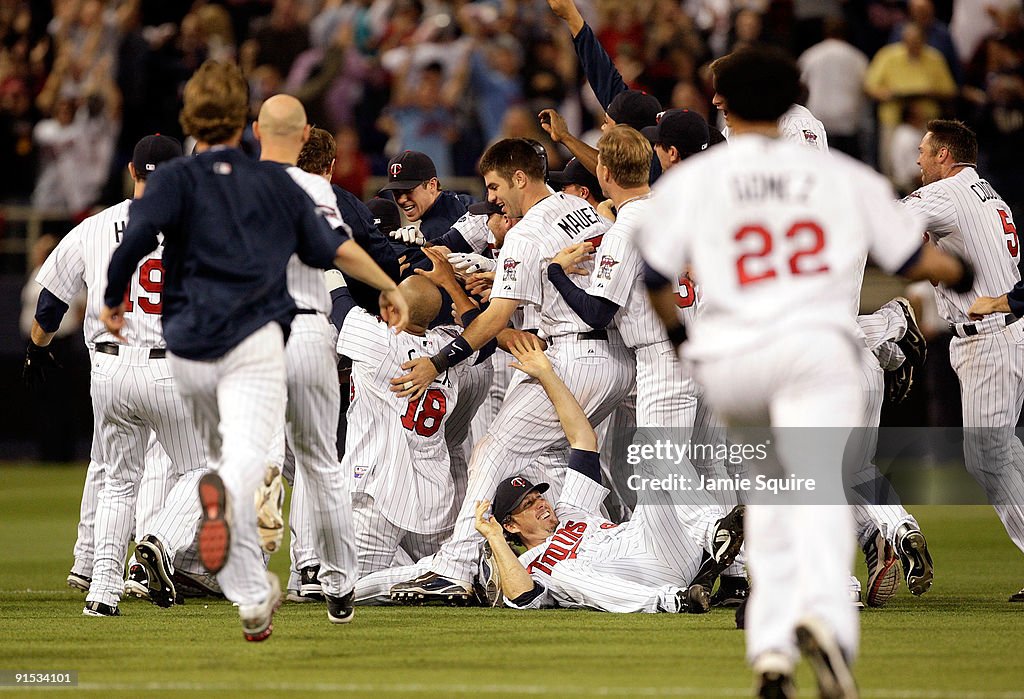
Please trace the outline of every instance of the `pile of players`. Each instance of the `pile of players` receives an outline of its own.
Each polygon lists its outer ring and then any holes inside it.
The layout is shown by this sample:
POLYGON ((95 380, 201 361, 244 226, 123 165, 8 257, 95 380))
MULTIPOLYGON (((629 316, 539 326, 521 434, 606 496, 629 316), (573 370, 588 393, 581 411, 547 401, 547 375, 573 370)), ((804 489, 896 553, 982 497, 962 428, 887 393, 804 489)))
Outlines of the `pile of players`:
MULTIPOLYGON (((130 165, 137 197, 90 218, 67 235, 40 272, 41 294, 25 368, 31 378, 47 371, 47 345, 73 294, 89 289, 86 339, 93 353, 94 446, 69 584, 88 591, 85 615, 117 616, 123 591, 167 608, 188 594, 222 594, 238 605, 246 640, 265 640, 283 594, 264 556, 281 546, 282 477, 292 481, 290 600, 325 602, 330 622, 348 623, 355 603, 499 602, 514 608, 581 607, 616 612, 702 612, 747 601, 748 652, 763 696, 789 696, 798 641, 827 696, 855 696, 848 665, 856 653, 857 625, 849 573, 855 535, 868 559, 867 604, 882 607, 904 579, 914 595, 928 591, 934 571, 925 539, 915 519, 893 499, 788 507, 778 502, 744 504, 744 493, 631 491, 624 447, 631 439, 722 443, 725 424, 837 429, 878 426, 887 371, 895 399, 905 392, 926 351, 907 301, 896 299, 871 316, 855 316, 866 256, 891 272, 935 281, 941 310, 958 336, 952 352, 964 391, 965 425, 1011 427, 1021 406, 1012 389, 991 392, 993 371, 974 360, 981 346, 1015 366, 1020 307, 1013 216, 976 170, 974 134, 957 122, 932 122, 920 150, 925 187, 900 204, 883 178, 845 158, 829 155, 822 125, 798 104, 799 76, 789 59, 751 48, 715 62, 716 103, 728 125, 724 137, 691 111, 667 109, 619 82, 590 76, 609 115, 596 150, 570 136, 556 112, 539 114, 543 127, 577 156, 561 173, 549 173, 540 145, 519 138, 496 142, 479 161, 488 201, 476 203, 442 189, 428 157, 407 151, 390 162, 385 197, 366 204, 329 183, 334 150, 328 134, 310 127, 298 100, 282 95, 267 100, 253 129, 262 149, 259 162, 234 149, 245 127, 245 83, 235 66, 208 61, 186 86, 182 125, 199 143, 192 158, 165 136, 143 138, 130 165), (123 565, 131 538, 137 546, 125 580, 123 565)), ((982 430, 967 444, 967 462, 1020 546, 1023 490, 1011 430, 982 430)), ((830 442, 815 451, 783 430, 777 456, 787 475, 840 474, 843 449, 830 442)), ((721 458, 642 462, 635 473, 654 481, 672 475, 727 479, 737 472, 721 458)), ((588 74, 600 63, 596 42, 577 42, 588 74)), ((874 444, 869 433, 856 444, 869 480, 874 444)))

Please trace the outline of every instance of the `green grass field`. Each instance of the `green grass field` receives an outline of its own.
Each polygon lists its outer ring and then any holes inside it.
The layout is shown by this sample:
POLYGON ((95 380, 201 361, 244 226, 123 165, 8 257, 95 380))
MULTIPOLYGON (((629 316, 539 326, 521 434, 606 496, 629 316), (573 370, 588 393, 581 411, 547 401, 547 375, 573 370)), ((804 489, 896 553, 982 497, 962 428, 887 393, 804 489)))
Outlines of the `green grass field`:
MULTIPOLYGON (((236 612, 227 602, 197 601, 167 611, 130 598, 122 602, 122 618, 82 618, 83 596, 63 584, 71 559, 84 468, 0 465, 0 671, 78 671, 78 689, 32 689, 35 695, 174 696, 202 693, 230 696, 340 695, 373 697, 530 696, 573 697, 748 697, 752 680, 743 660, 743 638, 730 611, 717 610, 707 615, 617 615, 575 611, 514 612, 505 610, 426 608, 360 608, 351 626, 330 626, 322 606, 286 604, 276 615, 274 636, 262 645, 243 642, 236 612)), ((934 552, 938 576, 931 593, 914 599, 903 588, 886 609, 863 612, 861 657, 855 669, 865 698, 1024 698, 1024 606, 1005 602, 1024 582, 1024 558, 1012 545, 990 507, 923 507, 917 512, 934 552)), ((802 666, 797 680, 803 696, 814 696, 812 675, 802 666)), ((278 554, 271 566, 284 577, 287 555, 278 554)))

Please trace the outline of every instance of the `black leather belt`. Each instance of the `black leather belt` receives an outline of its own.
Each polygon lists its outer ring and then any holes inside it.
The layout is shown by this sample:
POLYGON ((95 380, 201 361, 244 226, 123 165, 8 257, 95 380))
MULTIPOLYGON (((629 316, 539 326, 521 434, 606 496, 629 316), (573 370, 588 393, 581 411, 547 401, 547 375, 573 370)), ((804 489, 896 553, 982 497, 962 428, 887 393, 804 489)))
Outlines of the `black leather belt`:
POLYGON ((296 310, 296 315, 317 315, 318 311, 311 309, 305 309, 301 308, 296 310))
POLYGON ((595 340, 608 341, 608 335, 606 329, 602 328, 601 329, 597 329, 584 333, 579 333, 577 337, 581 340, 595 340))
MULTIPOLYGON (((950 333, 963 337, 970 337, 979 335, 978 323, 964 323, 960 324, 949 324, 950 333)), ((1006 314, 1003 317, 1004 326, 1009 326, 1021 319, 1011 314, 1006 314)))
MULTIPOLYGON (((102 342, 100 343, 96 343, 95 348, 97 352, 99 352, 111 355, 119 356, 120 345, 114 343, 102 342)), ((162 359, 166 357, 166 349, 162 348, 151 348, 149 351, 149 359, 162 359)))

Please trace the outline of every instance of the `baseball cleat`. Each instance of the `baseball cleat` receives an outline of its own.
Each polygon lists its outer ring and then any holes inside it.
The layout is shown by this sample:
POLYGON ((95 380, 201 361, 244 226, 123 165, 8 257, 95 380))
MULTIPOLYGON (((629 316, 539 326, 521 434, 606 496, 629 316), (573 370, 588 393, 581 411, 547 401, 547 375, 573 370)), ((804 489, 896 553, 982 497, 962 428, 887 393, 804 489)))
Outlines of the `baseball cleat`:
POLYGON ((738 630, 745 630, 745 613, 749 597, 744 599, 736 609, 735 614, 735 625, 738 630))
POLYGON ((858 691, 846 657, 836 641, 834 634, 816 619, 808 617, 797 625, 796 632, 799 648, 815 673, 819 689, 819 696, 823 699, 858 699, 858 691))
POLYGON ((198 488, 202 517, 197 534, 199 559, 210 574, 216 574, 224 567, 229 553, 230 541, 230 531, 227 519, 227 494, 221 477, 212 470, 201 477, 198 488))
POLYGON ((352 621, 354 614, 354 591, 339 597, 324 594, 327 604, 327 613, 329 621, 334 624, 346 624, 352 621))
POLYGON ((499 575, 494 555, 489 544, 485 542, 477 574, 473 586, 477 601, 481 606, 496 607, 503 604, 499 575))
POLYGON ((284 490, 281 469, 277 465, 271 464, 267 466, 263 480, 255 492, 255 507, 257 515, 257 525, 262 549, 267 553, 273 553, 280 549, 283 540, 284 524, 282 509, 284 501, 284 490))
POLYGON ((877 529, 863 550, 868 572, 866 604, 870 607, 879 608, 884 606, 895 594, 899 586, 900 576, 900 570, 897 556, 894 549, 877 529))
POLYGON ((434 603, 438 602, 451 605, 462 606, 471 604, 473 600, 473 592, 471 583, 449 579, 432 572, 428 572, 409 581, 393 585, 390 589, 390 597, 393 602, 408 605, 434 603))
POLYGON ((145 571, 149 600, 158 607, 168 608, 173 606, 176 598, 176 592, 172 577, 173 568, 168 555, 160 541, 154 535, 145 535, 136 546, 136 557, 145 571))
POLYGON ((691 581, 690 585, 699 585, 708 590, 712 590, 721 572, 732 564, 743 543, 743 519, 745 511, 745 505, 737 505, 727 515, 718 521, 712 541, 713 549, 711 553, 705 552, 697 572, 691 581))
POLYGON ((897 542, 896 551, 901 561, 908 588, 915 595, 922 595, 930 589, 933 580, 934 570, 932 558, 928 550, 927 542, 922 532, 918 529, 912 529, 907 525, 902 525, 897 533, 897 542))
POLYGON ((124 590, 125 595, 148 601, 150 601, 150 598, 145 568, 139 563, 135 563, 129 566, 128 576, 125 579, 124 590))
POLYGON ((82 612, 82 616, 101 617, 113 617, 120 616, 120 612, 117 605, 109 605, 98 602, 87 602, 82 612))
POLYGON ((1024 602, 1024 589, 1021 589, 1020 591, 1010 596, 1008 602, 1024 602))
POLYGON ((778 653, 765 653, 758 657, 753 664, 753 668, 755 675, 755 696, 761 699, 790 699, 797 696, 792 677, 793 669, 792 664, 788 658, 778 653))
POLYGON ((320 568, 319 564, 302 568, 300 571, 300 586, 298 591, 300 595, 311 601, 324 601, 324 595, 321 584, 318 578, 320 568))
POLYGON ((303 595, 299 590, 289 589, 286 596, 286 601, 297 603, 319 603, 324 601, 324 597, 321 595, 303 595))
POLYGON ((88 593, 90 589, 91 581, 91 577, 78 573, 71 569, 66 579, 66 582, 69 587, 75 589, 88 593))
POLYGON ((749 583, 745 577, 726 575, 721 575, 718 590, 711 596, 711 607, 731 608, 738 607, 749 595, 749 583))
POLYGON ((849 596, 851 602, 856 609, 861 610, 865 609, 862 593, 861 583, 856 577, 851 575, 850 577, 849 596))
POLYGON ((177 594, 184 598, 211 597, 224 598, 224 593, 215 577, 206 573, 201 573, 175 570, 172 577, 177 594))
POLYGON ((897 341, 897 345, 903 352, 908 362, 915 368, 921 367, 925 362, 927 355, 927 341, 916 320, 916 315, 910 301, 903 297, 897 297, 891 300, 900 307, 906 319, 907 329, 903 337, 897 341))
POLYGON ((677 613, 702 614, 709 612, 710 608, 710 596, 706 588, 699 585, 691 585, 689 588, 679 590, 676 594, 676 599, 678 604, 677 613))
POLYGON ((245 640, 252 642, 260 642, 269 638, 273 630, 273 615, 281 603, 281 593, 279 581, 276 575, 267 572, 267 578, 270 585, 270 591, 268 597, 261 602, 253 605, 239 605, 239 613, 245 640))

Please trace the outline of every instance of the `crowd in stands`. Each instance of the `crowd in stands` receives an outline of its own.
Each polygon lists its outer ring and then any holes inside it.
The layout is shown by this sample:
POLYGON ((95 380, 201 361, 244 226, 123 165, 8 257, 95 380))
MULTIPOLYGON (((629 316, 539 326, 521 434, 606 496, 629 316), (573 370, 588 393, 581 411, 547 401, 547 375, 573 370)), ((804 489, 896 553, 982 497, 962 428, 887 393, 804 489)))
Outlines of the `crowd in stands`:
MULTIPOLYGON (((2 0, 0 12, 0 201, 78 214, 95 205, 120 199, 131 145, 148 132, 181 136, 177 118, 183 84, 205 58, 234 58, 248 77, 254 116, 265 98, 280 91, 300 97, 312 122, 337 134, 339 153, 335 181, 362 197, 369 175, 383 175, 389 157, 404 149, 429 153, 442 177, 475 175, 476 161, 489 143, 506 136, 529 136, 548 143, 552 169, 568 158, 541 131, 536 116, 543 108, 557 108, 575 134, 585 133, 603 120, 601 108, 581 75, 569 33, 543 0, 201 0, 191 3, 156 0, 2 0)), ((714 119, 707 63, 739 47, 763 42, 783 46, 799 59, 808 91, 806 106, 827 126, 830 144, 879 167, 905 192, 916 186, 916 147, 926 121, 940 114, 962 118, 977 131, 981 145, 981 171, 1013 206, 1024 202, 1024 175, 1017 156, 1024 148, 1024 25, 1020 0, 583 0, 577 4, 629 86, 650 92, 666 107, 686 107, 714 119)))

